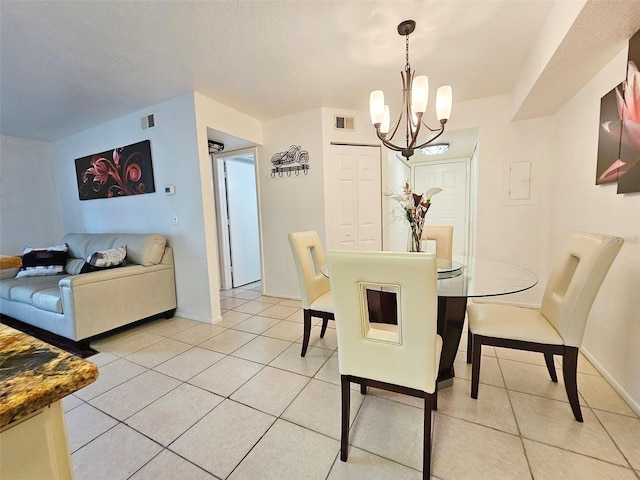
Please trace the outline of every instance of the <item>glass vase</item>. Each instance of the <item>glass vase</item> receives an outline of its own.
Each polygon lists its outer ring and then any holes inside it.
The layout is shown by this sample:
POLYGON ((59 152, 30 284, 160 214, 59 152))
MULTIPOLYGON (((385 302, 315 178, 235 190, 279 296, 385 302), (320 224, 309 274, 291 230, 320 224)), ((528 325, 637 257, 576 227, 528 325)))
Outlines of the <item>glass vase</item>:
POLYGON ((412 225, 409 230, 408 241, 408 246, 407 250, 410 252, 421 252, 421 244, 422 228, 417 227, 412 225))

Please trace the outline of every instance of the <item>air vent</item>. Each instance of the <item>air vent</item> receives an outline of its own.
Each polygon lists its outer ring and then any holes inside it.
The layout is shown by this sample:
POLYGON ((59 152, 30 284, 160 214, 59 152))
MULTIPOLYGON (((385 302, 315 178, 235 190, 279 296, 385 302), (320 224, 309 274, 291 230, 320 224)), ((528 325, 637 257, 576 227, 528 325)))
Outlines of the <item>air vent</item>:
POLYGON ((355 131, 355 118, 351 117, 336 115, 334 118, 334 127, 336 130, 351 131, 355 131))

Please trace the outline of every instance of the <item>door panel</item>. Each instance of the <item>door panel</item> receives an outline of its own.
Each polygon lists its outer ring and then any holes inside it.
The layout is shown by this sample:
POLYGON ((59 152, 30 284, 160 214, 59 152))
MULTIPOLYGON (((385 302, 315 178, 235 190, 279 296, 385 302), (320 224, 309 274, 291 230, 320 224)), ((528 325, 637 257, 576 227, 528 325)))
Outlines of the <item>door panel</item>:
POLYGON ((229 220, 229 232, 233 287, 240 286, 260 280, 261 276, 257 200, 254 162, 241 158, 227 158, 226 162, 227 182, 227 200, 229 220))
POLYGON ((439 187, 444 190, 432 198, 432 204, 425 218, 425 225, 450 225, 454 226, 453 249, 453 254, 466 254, 468 241, 468 180, 467 176, 468 166, 467 159, 459 161, 436 163, 416 166, 414 170, 415 174, 414 184, 416 193, 423 193, 434 187, 439 187))

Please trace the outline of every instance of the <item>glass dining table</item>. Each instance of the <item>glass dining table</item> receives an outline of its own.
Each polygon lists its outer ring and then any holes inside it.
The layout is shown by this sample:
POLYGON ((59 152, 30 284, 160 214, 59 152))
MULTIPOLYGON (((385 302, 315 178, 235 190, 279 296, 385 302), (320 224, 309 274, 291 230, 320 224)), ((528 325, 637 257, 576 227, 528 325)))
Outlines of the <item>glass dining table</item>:
MULTIPOLYGON (((439 389, 452 385, 454 376, 454 362, 462 335, 468 299, 494 297, 522 292, 535 286, 538 280, 535 274, 523 267, 499 261, 485 259, 473 256, 455 256, 450 260, 438 259, 438 307, 437 332, 444 339, 440 362, 438 381, 439 389)), ((381 307, 380 315, 385 318, 384 308, 384 300, 377 302, 381 307)), ((322 265, 321 272, 329 278, 326 265, 322 265)))

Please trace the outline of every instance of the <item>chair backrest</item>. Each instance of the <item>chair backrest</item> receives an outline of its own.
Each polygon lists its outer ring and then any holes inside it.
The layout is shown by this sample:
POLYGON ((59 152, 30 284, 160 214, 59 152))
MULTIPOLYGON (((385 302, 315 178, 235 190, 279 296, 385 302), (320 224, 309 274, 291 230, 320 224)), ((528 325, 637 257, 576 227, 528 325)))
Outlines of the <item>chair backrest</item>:
POLYGON ((424 226, 422 231, 421 240, 435 240, 436 244, 436 258, 451 260, 452 256, 453 230, 453 226, 424 226))
POLYGON ((337 333, 339 368, 341 375, 352 375, 417 389, 431 393, 435 391, 439 364, 441 340, 437 333, 437 274, 436 259, 433 254, 390 252, 330 251, 327 256, 337 333), (396 294, 396 311, 384 313, 397 316, 397 325, 369 322, 368 290, 392 292, 396 294))
POLYGON ((597 293, 609 269, 620 249, 623 242, 623 238, 590 233, 578 232, 571 237, 558 263, 550 275, 542 301, 541 312, 564 339, 565 345, 577 347, 581 346, 588 315, 597 293))
POLYGON ((330 289, 329 279, 323 275, 320 269, 326 262, 325 254, 317 232, 313 231, 307 231, 305 232, 288 233, 288 237, 295 263, 300 287, 303 308, 307 309, 310 308, 311 303, 330 289))

